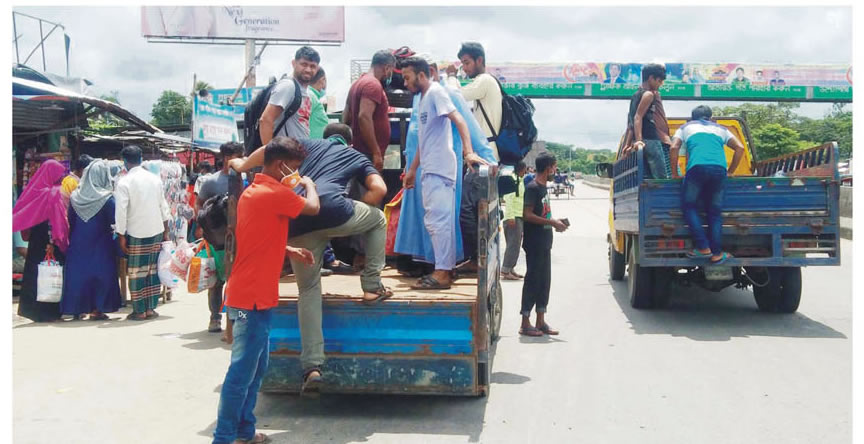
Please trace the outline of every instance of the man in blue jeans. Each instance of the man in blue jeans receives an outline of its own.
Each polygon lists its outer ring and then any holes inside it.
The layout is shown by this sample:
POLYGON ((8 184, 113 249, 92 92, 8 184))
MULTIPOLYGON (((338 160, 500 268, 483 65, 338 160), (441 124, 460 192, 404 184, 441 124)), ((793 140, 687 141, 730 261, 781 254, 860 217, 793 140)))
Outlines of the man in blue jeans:
POLYGON ((230 365, 221 390, 217 421, 213 444, 259 444, 269 442, 269 437, 255 431, 256 418, 253 413, 262 379, 269 364, 269 337, 272 308, 278 305, 280 274, 286 252, 292 258, 308 263, 313 261, 312 253, 305 249, 286 246, 289 233, 289 221, 301 215, 317 215, 321 206, 315 184, 307 177, 301 178, 299 184, 305 188, 306 197, 300 197, 288 186, 283 184, 289 176, 295 175, 306 155, 306 151, 298 141, 287 137, 275 137, 265 146, 263 171, 255 176, 254 181, 242 194, 237 205, 236 240, 236 255, 225 292, 229 319, 233 321, 233 341, 230 365))
POLYGON ((671 172, 673 178, 680 178, 678 167, 679 151, 687 157, 686 172, 682 188, 682 207, 684 218, 689 226, 695 248, 687 254, 691 257, 704 258, 710 257, 711 264, 722 264, 730 255, 722 250, 722 210, 727 174, 733 174, 740 163, 745 151, 744 147, 727 128, 711 121, 712 111, 709 106, 697 106, 692 112, 691 120, 676 131, 670 153, 671 172), (704 209, 706 213, 709 231, 707 238, 698 212, 704 209), (727 158, 724 146, 728 146, 735 151, 727 170, 727 158))

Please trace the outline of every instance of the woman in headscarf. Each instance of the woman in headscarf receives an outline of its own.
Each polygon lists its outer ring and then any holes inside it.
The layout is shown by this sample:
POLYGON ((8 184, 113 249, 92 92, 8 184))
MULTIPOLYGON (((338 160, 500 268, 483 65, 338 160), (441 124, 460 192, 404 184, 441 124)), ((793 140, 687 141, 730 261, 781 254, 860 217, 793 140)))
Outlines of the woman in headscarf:
POLYGON ((71 204, 68 214, 71 236, 70 244, 67 254, 67 264, 64 277, 61 310, 63 314, 76 316, 81 313, 89 313, 89 319, 95 321, 108 320, 106 313, 117 312, 121 302, 120 289, 117 277, 115 250, 112 226, 115 222, 115 208, 113 196, 113 182, 108 163, 100 159, 94 161, 85 169, 79 186, 71 195, 71 204))
POLYGON ((45 259, 47 253, 51 253, 58 262, 64 263, 66 251, 69 243, 67 213, 68 201, 61 188, 61 183, 65 176, 65 167, 55 160, 47 160, 38 169, 13 207, 13 232, 28 230, 24 234, 25 239, 29 233, 29 246, 25 262, 25 268, 19 302, 18 314, 37 322, 48 322, 58 320, 60 316, 60 303, 45 303, 36 301, 38 265, 45 259))

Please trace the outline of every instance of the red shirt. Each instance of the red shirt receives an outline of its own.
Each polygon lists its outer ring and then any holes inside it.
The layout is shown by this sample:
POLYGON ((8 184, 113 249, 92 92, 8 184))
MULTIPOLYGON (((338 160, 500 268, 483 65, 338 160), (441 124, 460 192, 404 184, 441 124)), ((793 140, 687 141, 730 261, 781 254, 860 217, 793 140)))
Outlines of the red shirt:
POLYGON ((265 310, 277 306, 279 295, 279 281, 284 261, 289 230, 289 220, 297 217, 305 206, 305 201, 290 189, 266 174, 256 174, 254 181, 242 194, 237 205, 237 224, 235 232, 237 245, 237 251, 231 274, 225 290, 227 296, 225 304, 230 307, 251 310, 265 310))
POLYGON ((366 98, 372 101, 376 104, 373 114, 373 124, 376 141, 383 157, 390 140, 389 102, 380 81, 368 73, 364 73, 351 87, 348 94, 350 101, 351 127, 353 136, 353 147, 371 158, 371 152, 361 132, 358 119, 361 99, 366 98))

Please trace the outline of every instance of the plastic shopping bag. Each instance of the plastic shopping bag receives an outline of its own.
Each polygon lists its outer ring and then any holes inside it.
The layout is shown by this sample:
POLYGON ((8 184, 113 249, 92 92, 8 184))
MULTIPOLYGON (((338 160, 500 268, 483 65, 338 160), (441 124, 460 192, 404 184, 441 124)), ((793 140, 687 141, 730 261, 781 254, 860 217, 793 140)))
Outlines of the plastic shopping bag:
POLYGON ((173 252, 169 266, 170 272, 181 279, 185 279, 191 262, 196 253, 195 246, 184 241, 180 241, 177 245, 173 252))
POLYGON ((37 280, 37 292, 36 299, 39 302, 52 303, 58 303, 61 301, 63 282, 63 267, 56 261, 51 253, 47 253, 44 261, 38 265, 37 280))
POLYGON ((213 287, 216 283, 217 279, 217 273, 214 255, 209 245, 206 241, 202 241, 195 256, 191 260, 186 281, 187 283, 187 289, 189 293, 198 293, 213 287))
POLYGON ((162 248, 158 260, 158 275, 161 284, 170 289, 177 288, 181 279, 171 272, 171 266, 173 254, 175 249, 173 243, 169 241, 165 242, 162 242, 162 248))

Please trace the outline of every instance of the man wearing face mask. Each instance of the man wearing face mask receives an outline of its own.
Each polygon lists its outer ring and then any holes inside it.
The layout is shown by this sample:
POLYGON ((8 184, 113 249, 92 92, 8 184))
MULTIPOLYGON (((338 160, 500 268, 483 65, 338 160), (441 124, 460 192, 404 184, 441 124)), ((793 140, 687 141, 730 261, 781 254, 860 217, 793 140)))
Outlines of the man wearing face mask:
POLYGON ((390 140, 390 123, 388 114, 389 104, 384 89, 390 82, 396 63, 396 58, 390 51, 382 50, 374 54, 369 72, 363 74, 350 88, 345 108, 342 115, 343 123, 349 125, 355 135, 354 148, 367 156, 378 171, 382 171, 384 155, 390 140))

